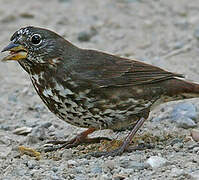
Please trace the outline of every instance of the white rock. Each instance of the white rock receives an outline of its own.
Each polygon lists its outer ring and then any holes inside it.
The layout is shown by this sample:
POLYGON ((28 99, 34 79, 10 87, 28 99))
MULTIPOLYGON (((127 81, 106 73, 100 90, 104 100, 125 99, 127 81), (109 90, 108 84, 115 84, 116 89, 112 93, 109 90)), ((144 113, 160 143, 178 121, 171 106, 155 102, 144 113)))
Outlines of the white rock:
POLYGON ((153 169, 158 168, 164 166, 168 164, 168 161, 165 159, 161 157, 157 156, 152 156, 145 162, 148 163, 153 169))
POLYGON ((199 171, 195 171, 195 172, 189 174, 190 179, 193 180, 199 180, 199 171))
POLYGON ((30 127, 21 127, 16 129, 12 132, 15 134, 20 135, 25 135, 29 134, 32 130, 32 128, 30 127))
POLYGON ((69 166, 73 165, 71 166, 76 166, 78 163, 76 161, 72 160, 68 160, 68 162, 67 162, 69 166))
POLYGON ((180 169, 175 167, 171 169, 171 175, 174 177, 178 177, 184 174, 184 170, 182 169, 180 169))

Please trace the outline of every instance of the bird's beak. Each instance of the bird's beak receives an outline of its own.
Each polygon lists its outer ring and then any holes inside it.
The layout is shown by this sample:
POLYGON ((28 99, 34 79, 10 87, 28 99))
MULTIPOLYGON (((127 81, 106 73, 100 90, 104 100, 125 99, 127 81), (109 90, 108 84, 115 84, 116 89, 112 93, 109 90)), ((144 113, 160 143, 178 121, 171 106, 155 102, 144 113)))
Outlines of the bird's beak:
POLYGON ((9 45, 4 48, 1 52, 10 51, 10 54, 2 59, 2 61, 6 61, 13 60, 18 61, 26 58, 28 53, 27 49, 22 45, 18 44, 15 44, 11 42, 9 45))

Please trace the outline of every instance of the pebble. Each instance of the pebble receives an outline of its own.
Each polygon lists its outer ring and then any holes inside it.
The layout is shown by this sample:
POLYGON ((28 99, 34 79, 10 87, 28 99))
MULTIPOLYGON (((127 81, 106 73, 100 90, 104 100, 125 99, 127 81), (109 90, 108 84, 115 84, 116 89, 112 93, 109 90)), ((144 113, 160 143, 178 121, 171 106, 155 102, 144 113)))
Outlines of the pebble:
POLYGON ((59 151, 57 152, 61 154, 60 155, 62 158, 63 159, 66 161, 72 158, 73 157, 73 153, 72 149, 64 149, 63 151, 59 151))
POLYGON ((69 165, 67 166, 77 166, 79 164, 74 160, 68 160, 67 164, 69 165))
POLYGON ((113 179, 106 174, 103 174, 99 176, 98 180, 111 180, 113 179))
POLYGON ((197 27, 194 32, 194 34, 195 38, 199 40, 199 27, 197 27))
POLYGON ((99 174, 102 173, 102 169, 101 165, 100 165, 96 163, 96 164, 91 167, 91 173, 95 174, 99 174))
POLYGON ((187 117, 183 117, 183 116, 180 118, 175 120, 175 122, 177 126, 177 127, 187 129, 197 127, 197 124, 191 119, 187 117))
POLYGON ((11 153, 11 149, 13 148, 6 146, 8 145, 0 145, 0 158, 5 159, 3 158, 7 158, 7 156, 11 153))
POLYGON ((20 16, 20 17, 28 19, 30 19, 34 18, 34 15, 28 12, 23 12, 25 13, 21 13, 20 16))
POLYGON ((36 137, 40 140, 42 141, 46 139, 47 138, 46 135, 45 128, 42 126, 37 127, 33 128, 32 133, 31 131, 31 136, 36 137))
POLYGON ((176 138, 174 139, 170 142, 171 147, 172 146, 176 144, 184 142, 183 141, 183 139, 178 138, 176 138))
POLYGON ((31 135, 28 135, 27 138, 27 143, 30 144, 35 144, 39 143, 40 139, 39 141, 39 138, 31 135))
POLYGON ((124 158, 122 159, 121 159, 119 164, 121 168, 122 166, 123 168, 127 169, 125 168, 130 169, 135 169, 140 170, 145 169, 150 166, 146 163, 137 162, 133 161, 128 158, 124 158))
POLYGON ((186 129, 195 127, 197 126, 195 122, 193 121, 197 119, 197 114, 196 107, 191 103, 180 103, 175 106, 174 106, 173 110, 171 114, 171 121, 176 123, 178 127, 186 129))
POLYGON ((123 180, 127 178, 128 176, 124 174, 117 174, 113 176, 113 180, 123 180))
POLYGON ((32 129, 31 127, 21 127, 16 129, 12 132, 15 134, 20 135, 26 135, 30 133, 31 133, 32 129))
POLYGON ((27 165, 29 169, 34 169, 37 164, 35 160, 29 160, 28 162, 27 160, 27 165))
POLYGON ((57 167, 53 167, 52 170, 53 172, 57 172, 58 170, 58 168, 57 167))
POLYGON ((88 178, 86 176, 82 175, 77 175, 76 177, 75 175, 75 180, 87 180, 88 178))
POLYGON ((53 125, 52 124, 51 122, 45 122, 47 123, 43 123, 41 126, 41 127, 48 128, 53 125))
POLYGON ((171 174, 172 176, 177 178, 178 177, 184 174, 184 170, 183 169, 175 168, 177 167, 171 169, 171 174))
POLYGON ((119 162, 120 167, 124 168, 128 168, 129 162, 129 158, 127 157, 122 157, 119 162))
POLYGON ((1 124, 0 127, 0 129, 7 131, 8 131, 12 128, 10 126, 5 124, 1 124))
POLYGON ((16 95, 12 95, 12 94, 8 96, 8 101, 16 103, 17 102, 17 98, 16 95))
POLYGON ((176 105, 175 105, 171 114, 171 116, 173 119, 177 119, 182 117, 183 116, 187 117, 193 120, 197 119, 197 112, 196 107, 191 103, 188 102, 184 103, 179 103, 176 105))
POLYGON ((168 164, 168 161, 164 158, 157 156, 152 156, 145 162, 147 163, 154 169, 162 167, 168 164))
POLYGON ((90 28, 90 30, 86 31, 79 32, 78 36, 78 40, 81 42, 86 42, 90 41, 91 38, 97 34, 97 32, 95 28, 90 28))
POLYGON ((191 173, 189 173, 189 179, 194 180, 199 180, 199 170, 191 173))
POLYGON ((51 180, 60 180, 60 177, 54 174, 55 175, 51 175, 51 180))
POLYGON ((107 160, 106 162, 105 160, 103 167, 105 168, 109 168, 107 169, 113 170, 115 166, 115 161, 111 160, 107 160))
POLYGON ((179 49, 183 48, 184 44, 185 43, 179 41, 175 43, 173 49, 179 49))
POLYGON ((173 146, 173 149, 177 151, 181 151, 179 150, 183 148, 183 143, 181 142, 177 143, 176 142, 173 146))
POLYGON ((137 170, 141 170, 145 169, 149 167, 149 164, 145 163, 135 162, 130 162, 128 168, 137 169, 137 170))
POLYGON ((194 147, 193 150, 194 153, 199 153, 199 147, 194 147))
POLYGON ((0 134, 0 144, 7 145, 9 145, 11 143, 12 139, 11 139, 6 135, 0 134))
POLYGON ((192 130, 191 131, 191 137, 192 137, 194 141, 198 142, 199 140, 199 131, 195 129, 194 129, 192 130))

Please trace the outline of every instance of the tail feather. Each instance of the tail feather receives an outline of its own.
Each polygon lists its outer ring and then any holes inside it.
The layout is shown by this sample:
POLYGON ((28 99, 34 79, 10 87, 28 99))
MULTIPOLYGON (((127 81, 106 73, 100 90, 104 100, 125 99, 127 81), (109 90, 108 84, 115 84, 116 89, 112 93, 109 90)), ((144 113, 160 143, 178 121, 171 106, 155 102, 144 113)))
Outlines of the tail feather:
POLYGON ((169 86, 168 92, 167 92, 169 96, 176 95, 178 94, 184 96, 184 98, 192 98, 199 97, 199 84, 190 82, 184 80, 178 79, 173 79, 169 81, 168 88, 169 86))

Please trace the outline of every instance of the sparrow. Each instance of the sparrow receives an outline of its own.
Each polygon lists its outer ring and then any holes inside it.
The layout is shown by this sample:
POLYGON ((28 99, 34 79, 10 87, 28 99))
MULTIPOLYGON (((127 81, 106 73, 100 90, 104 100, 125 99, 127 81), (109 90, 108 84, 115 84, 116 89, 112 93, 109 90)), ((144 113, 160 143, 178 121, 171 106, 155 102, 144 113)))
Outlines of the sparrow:
POLYGON ((46 152, 56 150, 64 147, 69 148, 77 146, 82 143, 97 143, 104 139, 110 139, 105 137, 90 138, 87 136, 97 130, 110 129, 115 130, 132 126, 132 129, 119 148, 108 152, 96 152, 95 157, 106 156, 115 156, 120 155, 127 150, 135 134, 139 129, 148 117, 151 110, 155 107, 162 103, 177 100, 199 97, 199 84, 190 82, 184 80, 181 74, 169 72, 158 67, 135 60, 120 57, 99 51, 79 48, 52 31, 38 27, 29 26, 20 29, 13 34, 10 40, 10 44, 1 51, 4 52, 9 50, 10 54, 2 59, 2 61, 8 61, 12 60, 17 61, 28 74, 36 91, 49 110, 53 113, 60 119, 70 124, 78 127, 87 128, 87 129, 72 139, 67 141, 54 141, 55 146, 46 150, 46 152))

